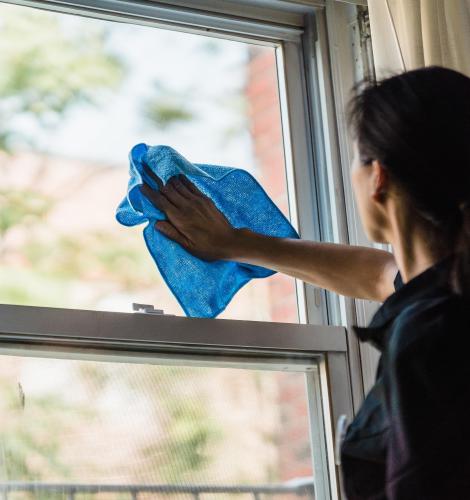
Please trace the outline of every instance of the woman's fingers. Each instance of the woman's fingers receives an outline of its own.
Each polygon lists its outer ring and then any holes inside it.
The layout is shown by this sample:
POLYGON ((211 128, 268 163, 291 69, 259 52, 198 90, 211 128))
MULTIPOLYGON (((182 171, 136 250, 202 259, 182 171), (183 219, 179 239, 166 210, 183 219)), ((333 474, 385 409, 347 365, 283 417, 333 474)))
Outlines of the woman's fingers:
MULTIPOLYGON (((177 194, 171 189, 163 189, 159 191, 156 191, 146 184, 143 184, 141 190, 144 195, 150 200, 152 204, 166 215, 173 228, 181 225, 182 221, 184 221, 184 213, 187 213, 188 207, 186 200, 181 195, 177 194)), ((180 242, 180 240, 169 235, 170 238, 180 242)))
MULTIPOLYGON (((221 217, 226 225, 228 222, 215 206, 211 200, 206 196, 192 183, 184 176, 174 176, 167 181, 166 185, 161 186, 159 190, 154 189, 144 181, 141 191, 151 202, 155 206, 165 214, 170 222, 175 228, 179 228, 189 219, 193 222, 207 228, 207 222, 217 222, 221 217)), ((152 178, 157 177, 152 173, 152 178)))
POLYGON ((183 183, 181 177, 183 176, 175 176, 170 179, 168 184, 172 185, 180 194, 189 200, 194 200, 195 196, 193 192, 183 183))
MULTIPOLYGON (((175 190, 185 198, 190 198, 194 196, 205 198, 205 196, 187 177, 182 174, 175 176, 170 178, 166 185, 164 185, 163 181, 155 174, 147 164, 143 163, 144 171, 157 185, 160 190, 171 187, 174 191, 175 190)), ((170 195, 171 197, 171 190, 170 195)))
POLYGON ((162 211, 166 213, 171 210, 174 206, 168 198, 161 192, 156 191, 151 188, 148 184, 144 183, 141 187, 142 192, 151 202, 155 207, 162 211))
POLYGON ((155 224, 155 228, 167 237, 172 240, 184 247, 187 245, 187 240, 170 222, 166 221, 159 221, 155 224))
POLYGON ((206 197, 187 177, 183 175, 178 176, 178 178, 181 183, 184 187, 186 189, 191 193, 196 196, 206 198, 206 197))
POLYGON ((185 209, 187 206, 189 201, 187 196, 179 190, 176 185, 176 182, 170 179, 165 186, 160 189, 160 192, 171 201, 173 205, 178 208, 185 209))
POLYGON ((162 181, 150 168, 147 164, 143 163, 144 170, 147 175, 152 179, 153 179, 160 189, 164 186, 164 185, 162 181))

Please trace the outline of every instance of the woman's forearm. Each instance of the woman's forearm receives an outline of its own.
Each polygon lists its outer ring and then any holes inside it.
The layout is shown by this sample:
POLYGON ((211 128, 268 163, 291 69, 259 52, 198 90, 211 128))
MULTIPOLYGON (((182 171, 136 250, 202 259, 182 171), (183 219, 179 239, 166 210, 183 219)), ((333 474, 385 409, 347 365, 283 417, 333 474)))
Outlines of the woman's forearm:
POLYGON ((238 231, 236 242, 232 247, 228 259, 266 267, 283 273, 325 289, 347 296, 383 302, 394 290, 393 281, 397 272, 397 267, 393 255, 385 251, 365 247, 315 242, 311 241, 270 237, 265 236, 243 229, 238 231))

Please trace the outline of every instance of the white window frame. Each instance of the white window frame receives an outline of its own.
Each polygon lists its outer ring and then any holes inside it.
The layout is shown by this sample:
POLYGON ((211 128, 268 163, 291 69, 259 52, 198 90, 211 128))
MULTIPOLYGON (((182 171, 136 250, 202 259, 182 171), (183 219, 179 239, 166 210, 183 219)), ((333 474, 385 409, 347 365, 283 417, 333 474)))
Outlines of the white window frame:
MULTIPOLYGON (((352 196, 344 180, 351 157, 350 145, 344 125, 343 111, 350 87, 361 76, 354 41, 354 21, 357 16, 356 5, 365 5, 365 0, 313 0, 309 2, 289 0, 163 0, 159 1, 99 0, 0 0, 9 3, 78 15, 170 29, 268 45, 276 48, 291 218, 302 237, 319 241, 360 242, 350 228, 357 218, 345 216, 351 212, 352 196)), ((4 305, 0 305, 1 352, 19 351, 58 356, 83 353, 105 352, 117 358, 123 351, 140 357, 183 356, 188 363, 200 356, 222 356, 225 363, 230 363, 230 356, 235 355, 235 364, 248 363, 255 357, 273 356, 291 366, 304 356, 316 362, 318 377, 310 380, 310 386, 315 388, 311 403, 313 412, 320 407, 325 431, 321 436, 313 431, 312 438, 320 448, 315 460, 315 472, 323 486, 317 491, 317 499, 341 498, 341 491, 333 454, 334 424, 343 413, 351 419, 363 399, 364 385, 359 344, 349 330, 351 325, 363 319, 358 304, 297 281, 300 322, 307 325, 294 325, 224 320, 215 320, 4 305)))

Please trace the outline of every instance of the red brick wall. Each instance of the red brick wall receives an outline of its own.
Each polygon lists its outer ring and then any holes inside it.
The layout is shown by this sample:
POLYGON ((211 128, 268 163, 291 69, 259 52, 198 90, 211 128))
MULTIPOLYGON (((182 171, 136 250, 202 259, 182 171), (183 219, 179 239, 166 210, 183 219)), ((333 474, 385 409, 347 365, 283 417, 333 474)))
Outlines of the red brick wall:
MULTIPOLYGON (((284 214, 288 215, 288 203, 277 78, 275 54, 273 49, 253 47, 250 51, 250 57, 246 90, 254 151, 262 185, 284 214)), ((312 475, 312 467, 310 451, 305 385, 297 374, 280 373, 278 379, 281 414, 282 436, 280 447, 279 472, 281 480, 287 480, 295 477, 312 475)), ((279 274, 269 280, 271 312, 272 321, 289 322, 297 322, 297 307, 294 280, 279 274)))
POLYGON ((260 172, 262 183, 274 201, 283 212, 288 216, 288 209, 286 181, 284 171, 284 158, 281 127, 275 56, 274 51, 263 48, 252 48, 248 72, 248 84, 246 90, 248 101, 248 108, 255 155, 260 172))
MULTIPOLYGON (((253 144, 256 160, 262 185, 276 204, 287 217, 289 214, 286 177, 285 172, 281 122, 274 49, 259 48, 253 47, 250 51, 250 58, 246 91, 253 144)), ((294 281, 286 276, 278 275, 270 281, 270 292, 271 316, 273 321, 286 322, 297 322, 297 307, 294 281)))

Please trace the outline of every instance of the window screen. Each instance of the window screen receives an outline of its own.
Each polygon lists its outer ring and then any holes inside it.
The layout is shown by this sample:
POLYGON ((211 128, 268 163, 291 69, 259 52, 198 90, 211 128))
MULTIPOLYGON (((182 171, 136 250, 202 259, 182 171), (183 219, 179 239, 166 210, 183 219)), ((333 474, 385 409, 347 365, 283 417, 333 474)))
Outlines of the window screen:
POLYGON ((150 364, 138 360, 122 362, 40 358, 0 355, 0 399, 2 424, 0 430, 0 494, 9 499, 160 499, 216 498, 221 500, 262 498, 313 499, 313 472, 305 372, 257 368, 225 368, 221 366, 184 366, 180 363, 150 364))

